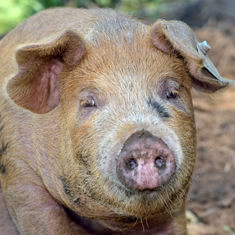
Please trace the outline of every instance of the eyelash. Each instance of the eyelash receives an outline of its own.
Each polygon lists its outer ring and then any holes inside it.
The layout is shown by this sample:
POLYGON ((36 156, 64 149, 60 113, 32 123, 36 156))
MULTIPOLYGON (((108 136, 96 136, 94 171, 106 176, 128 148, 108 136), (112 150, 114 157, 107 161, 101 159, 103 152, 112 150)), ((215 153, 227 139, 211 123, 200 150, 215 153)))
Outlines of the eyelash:
POLYGON ((96 105, 94 99, 90 99, 86 100, 82 100, 81 102, 81 106, 86 107, 96 107, 96 105))
POLYGON ((177 98, 179 94, 177 90, 167 90, 166 95, 166 96, 168 99, 172 99, 177 98))

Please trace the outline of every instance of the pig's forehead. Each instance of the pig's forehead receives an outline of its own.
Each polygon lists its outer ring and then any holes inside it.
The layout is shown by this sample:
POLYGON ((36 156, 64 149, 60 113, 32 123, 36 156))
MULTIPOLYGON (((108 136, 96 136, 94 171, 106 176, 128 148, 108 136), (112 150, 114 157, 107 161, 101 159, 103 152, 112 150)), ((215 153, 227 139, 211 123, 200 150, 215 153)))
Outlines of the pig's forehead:
POLYGON ((124 40, 126 38, 119 38, 119 41, 111 42, 108 38, 104 38, 99 42, 99 46, 92 46, 85 57, 81 67, 78 67, 78 71, 81 70, 83 74, 84 80, 94 82, 100 83, 103 87, 111 85, 124 84, 130 84, 134 82, 136 86, 141 83, 151 85, 151 83, 155 83, 164 78, 176 78, 179 82, 190 86, 190 79, 185 65, 183 60, 172 55, 164 53, 153 46, 151 40, 146 36, 142 34, 142 35, 131 40, 132 42, 124 40))
POLYGON ((151 27, 122 14, 117 12, 113 12, 110 14, 103 9, 103 17, 99 17, 90 25, 89 29, 84 34, 84 38, 88 46, 87 55, 83 64, 83 73, 88 74, 86 81, 94 79, 96 80, 101 79, 113 83, 120 82, 125 83, 134 81, 136 82, 140 82, 148 80, 148 84, 151 81, 156 81, 163 77, 173 77, 185 83, 185 78, 188 77, 183 60, 177 58, 171 55, 162 52, 155 47, 152 42, 152 36, 151 27))

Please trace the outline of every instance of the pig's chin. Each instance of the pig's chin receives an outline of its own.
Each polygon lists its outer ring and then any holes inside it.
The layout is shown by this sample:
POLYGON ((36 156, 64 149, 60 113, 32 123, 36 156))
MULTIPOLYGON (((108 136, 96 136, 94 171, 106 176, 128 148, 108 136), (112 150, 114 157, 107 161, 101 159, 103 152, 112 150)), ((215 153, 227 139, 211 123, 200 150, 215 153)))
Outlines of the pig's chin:
POLYGON ((157 224, 161 225, 165 223, 165 218, 170 218, 176 216, 179 211, 175 210, 173 206, 183 205, 183 201, 185 196, 185 191, 179 191, 174 193, 178 194, 173 196, 168 189, 172 187, 172 182, 170 182, 166 185, 155 189, 147 190, 126 190, 117 186, 123 195, 126 195, 123 197, 119 195, 115 198, 106 198, 102 203, 105 207, 107 211, 107 214, 102 214, 102 212, 98 210, 94 210, 92 215, 87 216, 85 215, 82 217, 74 211, 69 209, 65 209, 70 221, 92 232, 93 230, 100 229, 105 232, 113 230, 114 231, 126 231, 133 227, 141 227, 138 229, 142 230, 142 221, 148 221, 148 224, 150 224, 154 221, 153 226, 157 224))
POLYGON ((97 227, 118 231, 124 231, 134 226, 138 226, 143 221, 148 220, 149 224, 157 218, 167 218, 176 216, 179 211, 175 208, 181 208, 184 203, 187 189, 189 185, 188 180, 182 181, 180 177, 182 172, 176 172, 169 181, 163 186, 152 189, 141 190, 137 189, 129 189, 124 186, 120 182, 114 181, 109 178, 104 179, 103 184, 97 185, 102 190, 94 192, 95 187, 91 188, 89 192, 86 192, 86 195, 92 195, 92 197, 86 197, 86 201, 91 200, 85 211, 76 203, 79 207, 69 207, 72 209, 65 209, 71 222, 72 222, 87 229, 94 227, 94 231, 97 227), (95 203, 97 204, 95 211, 93 206, 88 208, 89 205, 93 205, 95 203), (179 184, 179 179, 182 182, 179 184))

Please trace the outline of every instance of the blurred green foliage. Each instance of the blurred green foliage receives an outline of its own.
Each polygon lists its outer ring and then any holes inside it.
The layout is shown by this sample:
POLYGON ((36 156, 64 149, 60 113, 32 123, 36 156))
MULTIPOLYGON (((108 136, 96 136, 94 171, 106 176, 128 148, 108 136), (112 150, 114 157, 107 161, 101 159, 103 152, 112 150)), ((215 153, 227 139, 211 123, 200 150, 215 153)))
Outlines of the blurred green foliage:
POLYGON ((0 0, 0 35, 5 33, 16 27, 19 23, 23 21, 32 15, 44 9, 51 7, 61 6, 82 7, 88 7, 96 5, 100 7, 106 7, 117 8, 123 11, 131 14, 137 16, 145 17, 146 14, 151 15, 151 11, 154 11, 160 4, 164 6, 164 4, 175 2, 186 1, 188 0, 0 0))

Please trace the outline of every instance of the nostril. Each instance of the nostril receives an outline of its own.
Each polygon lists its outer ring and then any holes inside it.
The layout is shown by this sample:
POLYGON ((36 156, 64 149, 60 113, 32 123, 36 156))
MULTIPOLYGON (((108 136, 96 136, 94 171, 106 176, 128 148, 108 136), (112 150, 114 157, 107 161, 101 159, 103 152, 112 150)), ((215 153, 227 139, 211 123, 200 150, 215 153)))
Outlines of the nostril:
POLYGON ((126 162, 126 167, 131 170, 133 170, 138 166, 137 161, 136 159, 132 158, 130 160, 129 158, 126 162))
POLYGON ((166 163, 165 158, 164 156, 157 156, 155 160, 155 166, 158 168, 163 168, 164 167, 166 163))

